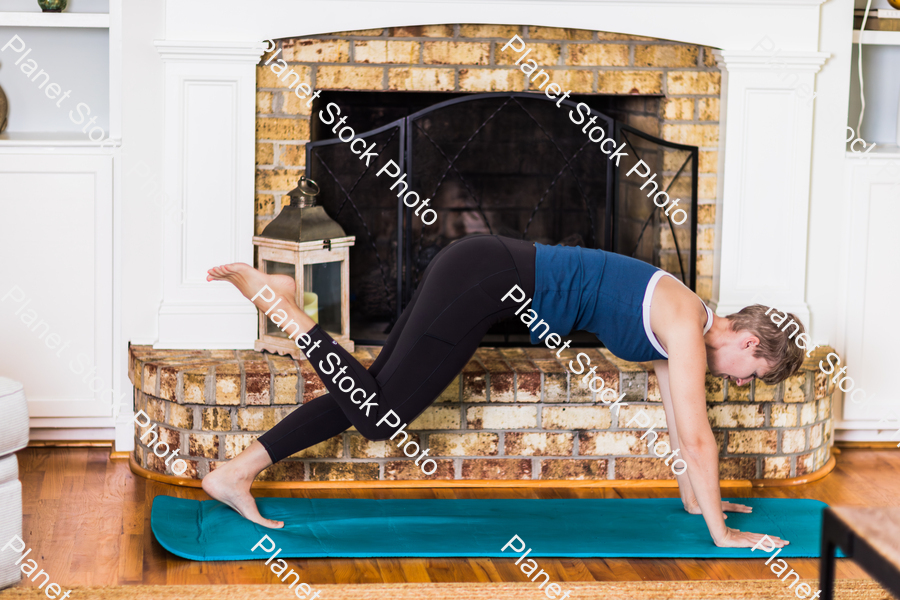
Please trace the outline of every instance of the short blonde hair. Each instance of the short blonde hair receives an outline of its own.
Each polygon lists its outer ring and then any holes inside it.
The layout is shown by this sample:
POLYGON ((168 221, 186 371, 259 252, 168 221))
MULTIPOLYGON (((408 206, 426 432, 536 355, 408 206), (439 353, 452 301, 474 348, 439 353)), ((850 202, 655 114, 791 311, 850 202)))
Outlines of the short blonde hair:
POLYGON ((735 332, 746 330, 756 336, 760 342, 753 355, 764 358, 773 367, 761 380, 767 384, 774 385, 788 378, 799 370, 804 358, 804 352, 791 338, 805 333, 805 329, 798 317, 790 313, 785 313, 785 320, 791 319, 789 325, 796 325, 789 335, 787 326, 783 329, 779 328, 766 313, 774 310, 763 305, 755 304, 744 308, 739 312, 726 316, 735 332))

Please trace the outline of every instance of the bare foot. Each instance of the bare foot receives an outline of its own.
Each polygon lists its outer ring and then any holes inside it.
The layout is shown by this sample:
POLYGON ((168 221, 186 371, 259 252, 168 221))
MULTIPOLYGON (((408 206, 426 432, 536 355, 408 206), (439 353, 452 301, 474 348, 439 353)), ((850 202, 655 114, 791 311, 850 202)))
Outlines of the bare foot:
POLYGON ((284 526, 283 521, 276 521, 264 518, 259 512, 255 499, 250 492, 250 485, 255 475, 249 476, 245 473, 241 473, 241 469, 233 462, 228 462, 206 475, 202 480, 202 488, 210 497, 227 505, 252 522, 268 528, 278 529, 284 526))
POLYGON ((277 296, 281 296, 287 303, 295 303, 296 285, 294 279, 287 275, 266 274, 244 263, 233 263, 212 268, 208 272, 207 281, 219 280, 231 282, 246 298, 251 300, 259 308, 265 310, 276 300, 267 301, 260 295, 254 302, 252 298, 256 295, 267 285, 277 296))

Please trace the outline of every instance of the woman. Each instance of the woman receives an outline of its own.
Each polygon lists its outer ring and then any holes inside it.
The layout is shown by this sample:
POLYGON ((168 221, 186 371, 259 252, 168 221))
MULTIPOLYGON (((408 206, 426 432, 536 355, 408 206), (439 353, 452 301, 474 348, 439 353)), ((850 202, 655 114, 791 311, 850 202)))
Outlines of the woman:
MULTIPOLYGON (((721 501, 717 445, 707 418, 705 380, 706 370, 742 385, 756 377, 772 385, 796 372, 803 360, 802 352, 766 316, 758 304, 724 318, 716 317, 695 294, 673 277, 639 260, 599 250, 544 245, 492 235, 475 235, 451 243, 430 262, 409 305, 402 314, 376 361, 366 370, 294 303, 294 283, 291 277, 264 274, 241 262, 210 269, 208 279, 229 281, 264 311, 277 303, 298 325, 313 365, 329 392, 299 407, 235 458, 203 478, 203 490, 257 524, 278 529, 284 524, 261 517, 249 487, 260 470, 300 450, 325 440, 353 426, 369 440, 387 440, 396 429, 378 421, 390 410, 409 424, 443 391, 473 355, 482 337, 495 322, 514 315, 520 305, 506 293, 516 285, 534 300, 530 306, 560 337, 575 329, 595 333, 615 355, 630 361, 653 360, 664 404, 672 449, 678 449, 688 468, 677 479, 686 511, 702 515, 718 547, 752 547, 763 535, 727 528, 723 511, 750 512, 750 507, 721 501), (337 386, 336 365, 322 360, 332 352, 338 355, 344 374, 365 390, 366 408, 337 386), (280 299, 259 292, 267 285, 280 299)), ((770 534, 778 548, 789 543, 770 534)))

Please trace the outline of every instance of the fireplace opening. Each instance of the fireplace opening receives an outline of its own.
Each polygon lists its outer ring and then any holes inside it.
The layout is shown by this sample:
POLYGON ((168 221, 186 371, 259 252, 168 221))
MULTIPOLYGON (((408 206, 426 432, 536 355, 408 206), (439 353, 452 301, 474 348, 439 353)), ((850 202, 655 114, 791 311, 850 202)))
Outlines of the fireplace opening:
MULTIPOLYGON (((403 308, 409 301, 427 265, 441 249, 455 240, 474 233, 497 234, 544 243, 599 248, 634 256, 671 271, 693 289, 695 284, 697 148, 666 143, 658 138, 660 96, 575 95, 559 107, 542 94, 520 92, 475 94, 409 92, 324 91, 312 105, 311 141, 307 146, 307 174, 321 187, 320 204, 357 242, 350 252, 351 337, 359 344, 382 344, 403 308), (640 188, 645 180, 625 174, 639 158, 659 174, 660 189, 679 192, 691 219, 675 226, 640 188), (424 225, 396 194, 403 186, 390 189, 395 180, 375 174, 390 160, 402 166, 409 188, 429 200, 438 217, 434 225, 424 225), (629 155, 618 168, 587 136, 584 125, 590 119, 620 146, 623 142, 629 155), (379 156, 368 165, 336 136, 343 126, 350 126, 379 156), (680 247, 675 260, 659 248, 660 231, 668 228, 680 247), (332 124, 324 124, 318 115, 333 102, 341 111, 332 124), (575 107, 580 101, 591 108, 584 116, 575 107)), ((492 327, 482 343, 490 346, 529 345, 529 331, 518 319, 509 319, 492 327)), ((585 332, 572 332, 573 347, 598 345, 595 337, 585 332)))

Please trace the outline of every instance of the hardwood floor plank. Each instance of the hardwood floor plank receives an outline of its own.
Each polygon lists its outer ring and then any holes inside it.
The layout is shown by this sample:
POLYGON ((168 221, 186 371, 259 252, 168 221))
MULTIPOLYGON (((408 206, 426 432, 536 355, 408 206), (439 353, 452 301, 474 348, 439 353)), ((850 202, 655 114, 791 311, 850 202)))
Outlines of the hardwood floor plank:
POLYGON ((464 559, 458 559, 441 557, 439 558, 430 558, 424 559, 431 581, 436 582, 464 582, 474 580, 475 576, 464 559))
POLYGON ((649 581, 670 580, 685 580, 690 578, 678 566, 677 561, 673 559, 630 559, 629 563, 633 570, 639 575, 640 579, 649 581))
POLYGON ((22 485, 22 495, 23 513, 28 514, 36 511, 39 504, 41 491, 43 485, 44 473, 41 471, 25 472, 20 471, 20 481, 22 485))
POLYGON ((585 559, 585 564, 595 581, 636 581, 641 579, 640 575, 632 566, 628 559, 620 559, 611 558, 607 559, 585 559))
POLYGON ((122 502, 122 533, 132 535, 140 535, 144 534, 145 530, 144 502, 140 501, 126 500, 122 502))
POLYGON ((23 511, 23 537, 25 541, 34 543, 35 545, 44 543, 52 538, 55 525, 55 519, 58 514, 60 501, 56 500, 44 500, 35 502, 30 506, 30 510, 23 511))
POLYGON ((70 569, 74 572, 91 573, 90 580, 77 582, 78 585, 103 585, 112 584, 117 581, 118 567, 118 552, 119 532, 107 533, 103 531, 102 517, 98 513, 92 498, 88 496, 78 496, 64 503, 64 509, 60 511, 61 519, 65 526, 57 529, 54 539, 72 548, 70 569))
POLYGON ((344 583, 344 581, 338 578, 333 567, 334 560, 310 560, 307 560, 307 568, 309 573, 310 585, 314 582, 323 584, 328 583, 344 583))
POLYGON ((167 572, 168 562, 172 555, 163 549, 151 532, 150 525, 150 508, 148 502, 145 511, 145 524, 144 528, 146 533, 143 537, 143 563, 144 579, 143 583, 146 585, 164 585, 168 584, 167 578, 168 576, 167 572))
POLYGON ((707 567, 714 575, 713 579, 722 580, 761 579, 766 579, 773 575, 764 564, 764 560, 750 559, 731 559, 729 560, 722 560, 704 561, 707 567))
POLYGON ((704 561, 697 559, 677 559, 675 562, 679 569, 686 574, 687 578, 691 580, 711 580, 712 578, 709 573, 704 567, 704 561))
POLYGON ((407 582, 424 582, 428 583, 436 581, 432 578, 425 560, 421 559, 402 558, 404 559, 399 559, 403 575, 407 582))
POLYGON ((216 562, 202 563, 195 561, 190 561, 167 553, 165 573, 165 585, 182 585, 188 582, 199 585, 212 583, 209 577, 202 571, 204 563, 210 569, 216 569, 220 564, 216 562))
POLYGON ((20 472, 42 472, 46 463, 50 456, 51 448, 26 448, 17 452, 16 454, 19 465, 20 472))
POLYGON ((136 533, 126 533, 120 536, 119 543, 120 552, 119 559, 118 583, 128 583, 138 584, 143 582, 143 547, 142 532, 136 533))
POLYGON ((565 559, 553 558, 534 558, 538 565, 538 569, 529 577, 539 585, 545 578, 540 575, 540 579, 536 579, 542 570, 550 576, 549 582, 558 582, 567 580, 566 573, 566 569, 563 563, 565 559))
POLYGON ((43 500, 59 500, 62 492, 64 478, 66 474, 66 449, 59 449, 55 452, 49 448, 47 450, 48 456, 41 466, 40 470, 44 473, 44 478, 39 498, 43 500))
POLYGON ((502 581, 493 563, 492 559, 486 558, 467 558, 466 560, 473 575, 472 582, 479 582, 483 583, 492 582, 500 582, 502 581))
POLYGON ((380 570, 375 559, 359 558, 352 560, 351 565, 357 573, 359 578, 359 583, 384 583, 380 570))
POLYGON ((401 567, 401 559, 395 558, 376 558, 375 563, 379 571, 379 576, 384 583, 404 583, 407 581, 401 567))
POLYGON ((491 560, 497 572, 500 581, 513 583, 516 582, 524 582, 529 580, 515 563, 515 558, 503 558, 501 559, 495 558, 491 560))
POLYGON ((331 561, 334 572, 334 576, 337 581, 344 583, 362 583, 362 575, 356 568, 356 561, 353 559, 332 559, 331 561))

